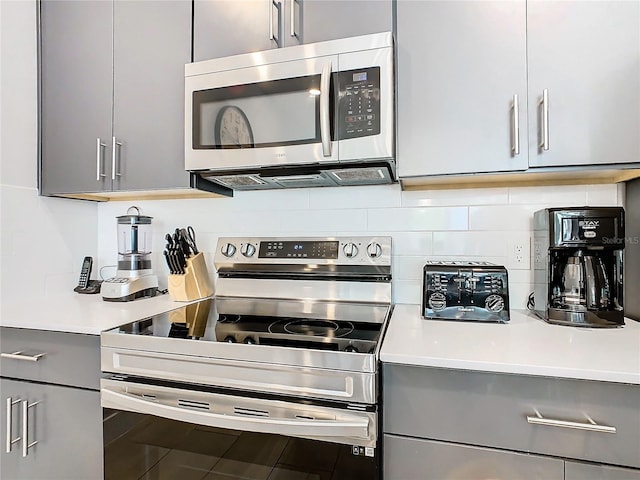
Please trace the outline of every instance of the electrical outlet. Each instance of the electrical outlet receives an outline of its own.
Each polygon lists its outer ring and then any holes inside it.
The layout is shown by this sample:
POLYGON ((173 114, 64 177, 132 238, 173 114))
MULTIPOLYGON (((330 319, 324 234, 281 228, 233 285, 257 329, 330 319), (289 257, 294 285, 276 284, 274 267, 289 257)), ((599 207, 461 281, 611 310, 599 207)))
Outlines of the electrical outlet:
POLYGON ((508 260, 508 267, 514 269, 529 270, 531 267, 531 240, 530 235, 522 234, 518 234, 510 237, 509 241, 508 260))

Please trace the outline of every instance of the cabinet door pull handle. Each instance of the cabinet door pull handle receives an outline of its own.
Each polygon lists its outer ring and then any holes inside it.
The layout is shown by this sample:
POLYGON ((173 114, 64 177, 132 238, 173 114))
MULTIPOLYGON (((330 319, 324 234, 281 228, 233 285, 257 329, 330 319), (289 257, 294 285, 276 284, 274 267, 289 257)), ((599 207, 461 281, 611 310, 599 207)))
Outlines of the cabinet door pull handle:
POLYGON ((269 39, 275 41, 279 48, 279 40, 276 36, 274 32, 273 11, 274 6, 278 15, 278 32, 280 25, 280 2, 275 0, 269 0, 269 39))
POLYGON ((96 181, 100 181, 101 177, 105 177, 106 175, 104 172, 104 165, 103 148, 106 148, 106 144, 102 142, 100 138, 97 138, 96 145, 96 181))
POLYGON ((117 141, 117 139, 114 135, 112 138, 112 177, 111 175, 112 180, 116 180, 116 176, 121 176, 120 168, 119 153, 119 149, 123 144, 117 141))
POLYGON ((37 440, 29 444, 28 441, 28 409, 33 407, 39 404, 41 402, 36 402, 29 404, 26 400, 22 402, 22 456, 25 457, 28 455, 28 449, 32 447, 38 443, 37 440))
POLYGON ((291 0, 290 24, 290 36, 292 37, 296 37, 297 35, 295 31, 295 10, 296 0, 291 0))
POLYGON ((9 396, 6 401, 6 438, 6 453, 10 453, 12 449, 12 445, 20 441, 22 437, 18 437, 15 439, 11 439, 12 431, 12 414, 13 406, 21 402, 21 399, 13 400, 9 396))
POLYGON ((12 353, 0 353, 0 357, 5 358, 35 362, 39 361, 42 357, 46 355, 45 353, 38 354, 34 355, 23 355, 21 351, 17 351, 12 353))
POLYGON ((519 128, 519 108, 518 95, 514 93, 512 104, 512 143, 511 148, 512 152, 512 156, 520 155, 519 128))
POLYGON ((331 75, 332 67, 331 61, 328 61, 324 66, 321 74, 320 95, 320 128, 322 148, 324 157, 331 157, 331 143, 330 120, 329 112, 330 102, 329 100, 331 75))
POLYGON ((539 148, 543 150, 549 150, 549 106, 548 89, 544 89, 543 92, 542 98, 539 104, 540 104, 542 108, 541 129, 541 141, 539 144, 539 148))
POLYGON ((616 427, 600 425, 595 422, 591 418, 587 417, 588 423, 582 422, 576 422, 563 420, 544 418, 540 413, 536 411, 536 416, 527 416, 527 422, 533 424, 557 427, 574 429, 591 431, 605 433, 615 434, 617 431, 616 427))

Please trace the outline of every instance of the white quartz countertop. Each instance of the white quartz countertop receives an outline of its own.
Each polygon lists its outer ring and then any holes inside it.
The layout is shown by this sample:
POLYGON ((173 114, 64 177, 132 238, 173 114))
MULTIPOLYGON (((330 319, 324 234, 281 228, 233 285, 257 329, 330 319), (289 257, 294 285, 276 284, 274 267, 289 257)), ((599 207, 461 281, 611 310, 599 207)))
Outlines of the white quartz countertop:
POLYGON ((640 323, 626 318, 623 328, 603 329, 551 325, 526 311, 511 311, 509 324, 462 322, 422 319, 420 305, 396 305, 381 350, 381 361, 388 363, 481 371, 640 384, 640 323))
POLYGON ((14 303, 3 301, 0 317, 0 326, 98 335, 102 332, 134 321, 181 307, 190 302, 173 302, 168 294, 158 295, 154 297, 137 299, 129 302, 107 302, 98 294, 92 295, 71 293, 67 296, 46 297, 14 303))

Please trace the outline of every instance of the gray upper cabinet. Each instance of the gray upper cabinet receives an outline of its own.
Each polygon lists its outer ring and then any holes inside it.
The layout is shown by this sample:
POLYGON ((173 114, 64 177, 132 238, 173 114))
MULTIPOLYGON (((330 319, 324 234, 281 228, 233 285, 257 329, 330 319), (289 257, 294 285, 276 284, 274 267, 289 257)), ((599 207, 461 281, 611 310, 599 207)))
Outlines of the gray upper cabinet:
POLYGON ((46 195, 57 195, 125 190, 146 190, 189 186, 189 177, 184 168, 184 64, 191 60, 191 1, 138 1, 42 1, 41 9, 41 192, 46 195))
POLYGON ((182 187, 189 186, 189 175, 185 172, 184 161, 184 65, 191 60, 191 4, 186 0, 147 2, 117 0, 114 5, 114 79, 113 134, 120 145, 116 145, 114 190, 143 190, 182 187))
POLYGON ((277 39, 283 35, 277 30, 283 25, 279 21, 281 8, 279 3, 268 0, 195 0, 194 4, 193 25, 193 44, 194 62, 255 51, 265 50, 278 47, 277 39))
POLYGON ((223 0, 194 0, 194 61, 198 61, 257 51, 387 31, 393 31, 393 0, 387 0, 223 0))
POLYGON ((458 2, 397 0, 398 83, 398 169, 400 178, 450 174, 515 171, 538 167, 640 163, 640 2, 606 0, 480 2, 464 1, 458 2), (513 95, 517 95, 517 125, 516 120, 513 95))
POLYGON ((111 108, 113 95, 112 70, 112 6, 110 2, 90 1, 46 1, 41 3, 41 187, 43 194, 87 192, 100 191, 111 188, 110 177, 102 176, 107 151, 106 147, 112 136, 111 108))
POLYGON ((419 2, 400 0, 397 5, 397 36, 398 168, 400 177, 446 174, 523 170, 527 168, 527 147, 522 142, 526 134, 526 4, 524 0, 507 2, 494 1, 437 1, 419 2))
POLYGON ((284 5, 284 16, 283 20, 285 33, 284 44, 289 45, 303 44, 389 31, 393 31, 393 5, 391 0, 281 0, 284 5))
POLYGON ((640 162, 640 1, 532 1, 528 3, 528 24, 529 104, 531 111, 529 129, 529 162, 531 166, 551 166, 640 162), (544 123, 540 102, 546 88, 548 103, 548 123, 544 123), (548 130, 548 151, 539 147, 544 130, 548 130))

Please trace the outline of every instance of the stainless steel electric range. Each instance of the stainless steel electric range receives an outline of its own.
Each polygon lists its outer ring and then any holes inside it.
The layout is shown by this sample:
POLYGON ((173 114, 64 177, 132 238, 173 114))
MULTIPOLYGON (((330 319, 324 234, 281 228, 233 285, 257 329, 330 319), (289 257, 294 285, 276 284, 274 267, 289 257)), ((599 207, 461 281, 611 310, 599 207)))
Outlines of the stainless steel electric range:
POLYGON ((292 479, 297 478, 342 479, 375 479, 380 477, 379 432, 379 350, 391 312, 391 237, 333 237, 329 238, 220 238, 215 256, 217 277, 215 298, 201 301, 103 333, 101 339, 102 382, 101 393, 105 419, 105 478, 145 478, 166 474, 204 478, 292 479), (123 452, 134 456, 123 462, 123 452))

